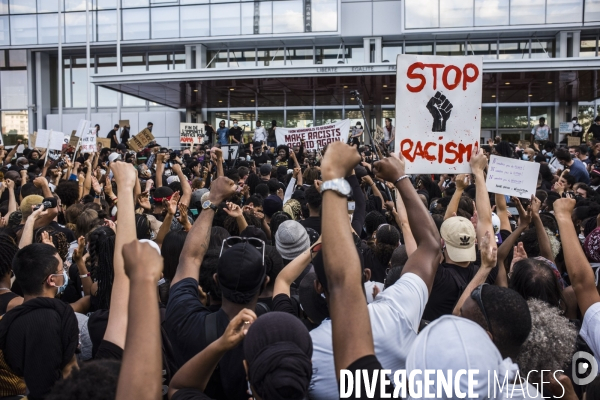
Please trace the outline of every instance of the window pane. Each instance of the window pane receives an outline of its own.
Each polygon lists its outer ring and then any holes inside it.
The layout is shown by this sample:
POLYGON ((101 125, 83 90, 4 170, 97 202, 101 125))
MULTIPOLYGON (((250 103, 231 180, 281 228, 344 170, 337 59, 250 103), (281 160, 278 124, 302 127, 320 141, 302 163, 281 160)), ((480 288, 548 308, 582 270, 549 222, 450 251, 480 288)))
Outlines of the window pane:
POLYGON ((117 14, 116 10, 114 11, 97 11, 97 41, 115 41, 117 38, 117 14))
POLYGON ((142 7, 147 7, 150 5, 149 4, 148 0, 121 0, 122 2, 122 8, 142 7))
POLYGON ((499 47, 499 59, 520 59, 529 58, 529 42, 500 42, 499 47))
POLYGON ((273 2, 267 1, 260 1, 259 4, 259 33, 261 34, 272 33, 272 29, 273 29, 272 25, 273 23, 272 19, 273 13, 272 9, 273 5, 273 2))
POLYGON ((230 51, 229 54, 230 61, 229 64, 230 67, 253 67, 256 65, 255 58, 256 55, 254 50, 245 50, 243 51, 230 51))
POLYGON ((280 48, 275 50, 266 50, 258 51, 257 55, 258 57, 258 65, 262 67, 275 66, 284 66, 284 48, 280 48))
POLYGON ((473 26, 473 1, 457 0, 442 0, 440 3, 440 27, 456 27, 473 26))
POLYGON ((338 46, 328 47, 317 47, 316 50, 315 64, 333 65, 338 64, 344 64, 344 48, 343 44, 338 46))
POLYGON ((95 0, 97 3, 97 9, 100 10, 112 9, 116 9, 117 5, 117 0, 95 0))
POLYGON ((8 14, 8 0, 0 0, 0 14, 8 14))
POLYGON ((342 112, 335 110, 316 110, 316 117, 315 126, 318 126, 338 122, 342 120, 342 112))
POLYGON ((240 3, 233 3, 231 4, 217 4, 211 5, 210 15, 211 19, 210 28, 211 26, 211 36, 234 35, 240 35, 240 3))
POLYGON ((128 22, 123 24, 123 40, 130 40, 149 39, 149 9, 131 9, 131 10, 122 10, 122 21, 126 21, 128 22))
POLYGON ((476 55, 481 56, 485 59, 497 59, 497 42, 491 43, 468 43, 467 50, 468 55, 476 55))
POLYGON ((545 0, 511 0, 510 17, 510 25, 527 24, 544 24, 545 0))
POLYGON ((122 103, 124 107, 136 107, 145 106, 146 103, 145 100, 137 97, 125 94, 123 94, 123 103, 122 103))
POLYGON ((364 53, 364 46, 345 46, 346 54, 345 64, 365 64, 364 53))
MULTIPOLYGON (((87 76, 87 72, 85 66, 85 60, 81 60, 84 61, 83 66, 73 67, 71 81, 72 79, 73 102, 72 107, 87 107, 87 93, 86 88, 87 76)), ((93 86, 91 86, 90 90, 93 90, 93 86)), ((91 69, 91 74, 93 73, 93 69, 91 69)), ((91 96, 92 98, 95 96, 91 96)))
POLYGON ((209 17, 209 5, 204 5, 202 6, 180 7, 180 16, 181 20, 180 25, 180 37, 210 36, 209 17))
POLYGON ((179 4, 181 5, 194 4, 208 4, 209 2, 209 0, 179 0, 179 4))
POLYGON ((241 20, 241 35, 250 35, 254 34, 255 23, 258 29, 258 25, 260 20, 259 15, 255 20, 255 4, 259 5, 259 2, 253 3, 241 3, 241 11, 242 15, 241 20))
MULTIPOLYGON (((78 12, 76 13, 65 13, 66 39, 66 43, 85 42, 86 40, 86 12, 78 12)), ((93 27, 93 13, 89 14, 90 23, 93 27)), ((92 39, 92 33, 90 28, 90 39, 92 39)))
POLYGON ((151 9, 152 27, 152 38, 172 38, 179 37, 179 7, 161 7, 151 9))
POLYGON ((37 16, 38 20, 38 43, 41 44, 57 43, 58 39, 58 14, 40 14, 37 16))
POLYGON ((11 71, 0 71, 0 84, 2 88, 1 93, 0 103, 3 109, 27 109, 27 71, 23 70, 19 71, 9 70, 11 71))
MULTIPOLYGON (((62 11, 85 11, 86 6, 85 5, 85 0, 65 0, 65 9, 62 11)), ((91 10, 91 5, 90 8, 91 10)))
POLYGON ((62 82, 63 88, 62 87, 63 93, 63 107, 70 108, 72 107, 71 86, 71 74, 70 61, 70 57, 63 58, 63 78, 62 82))
POLYGON ((36 13, 36 0, 12 0, 10 3, 10 14, 31 13, 36 13))
POLYGON ((539 41, 535 39, 532 39, 531 44, 531 58, 554 58, 553 50, 554 46, 554 41, 539 41))
MULTIPOLYGON (((6 51, 4 50, 0 50, 0 68, 4 68, 7 66, 6 59, 6 55, 5 57, 6 51)), ((1 109, 1 104, 0 107, 1 109)))
POLYGON ((509 25, 509 0, 475 0, 475 26, 505 25, 509 25))
POLYGON ((383 46, 382 53, 382 61, 384 62, 388 62, 394 64, 396 64, 397 55, 402 53, 402 47, 403 46, 400 45, 396 46, 383 46))
POLYGON ((54 0, 37 0, 37 11, 38 13, 45 12, 58 12, 58 1, 54 0))
POLYGON ((587 22, 600 21, 600 0, 585 0, 585 22, 587 22))
POLYGON ((207 51, 207 63, 211 63, 206 67, 211 68, 215 68, 219 69, 228 67, 227 62, 227 50, 207 51))
POLYGON ((338 18, 337 15, 337 0, 312 0, 312 8, 311 17, 312 31, 315 32, 336 31, 338 18))
POLYGON ((499 121, 498 128, 528 128, 527 111, 527 107, 499 107, 499 121))
POLYGON ((433 53, 433 45, 429 44, 409 44, 411 45, 406 45, 405 54, 427 55, 432 55, 433 53))
POLYGON ((33 44, 37 44, 37 32, 36 15, 27 15, 23 16, 10 16, 11 34, 11 44, 14 45, 33 44))
POLYGON ((303 111, 287 110, 287 116, 286 127, 291 128, 304 128, 313 126, 313 114, 312 110, 303 111))
POLYGON ((145 55, 122 55, 122 66, 123 72, 129 72, 127 73, 138 72, 146 72, 146 60, 145 55))
POLYGON ((185 62, 185 53, 176 53, 174 56, 174 60, 175 66, 174 64, 174 69, 180 70, 181 69, 186 69, 185 62))
POLYGON ((169 58, 167 54, 155 54, 153 55, 149 55, 148 58, 149 67, 148 71, 167 71, 169 68, 169 58))
POLYGON ((575 22, 580 23, 582 20, 582 10, 583 4, 582 0, 547 0, 546 17, 546 23, 562 23, 575 22))
POLYGON ((29 129, 28 124, 28 111, 8 111, 1 113, 0 124, 2 132, 3 132, 2 137, 5 145, 13 145, 17 144, 17 140, 22 139, 24 144, 27 142, 29 129))
POLYGON ((593 39, 585 39, 581 40, 580 51, 580 57, 595 57, 596 55, 596 40, 595 38, 593 39))
POLYGON ((306 65, 313 65, 313 48, 286 48, 286 65, 293 65, 297 66, 306 65))
MULTIPOLYGON (((531 127, 539 123, 539 118, 546 118, 546 124, 552 129, 554 126, 554 107, 550 106, 536 107, 532 106, 530 113, 530 119, 531 127)), ((549 133, 552 135, 552 132, 549 133)))
POLYGON ((27 65, 26 50, 9 50, 9 66, 14 68, 15 67, 27 67, 27 65))
POLYGON ((0 16, 0 45, 9 45, 10 43, 9 27, 9 23, 8 16, 0 16))
POLYGON ((464 43, 448 44, 450 43, 436 43, 436 55, 451 56, 460 56, 465 55, 464 43))
POLYGON ((303 1, 292 0, 294 1, 277 1, 273 2, 273 15, 277 16, 273 22, 273 33, 283 33, 304 32, 303 1))
POLYGON ((405 25, 407 29, 422 28, 431 28, 439 26, 438 15, 439 15, 438 0, 405 0, 405 25))
POLYGON ((482 107, 482 117, 481 128, 491 128, 495 129, 496 127, 496 108, 494 107, 482 107))
POLYGON ((98 107, 117 107, 117 92, 103 87, 98 87, 98 107))

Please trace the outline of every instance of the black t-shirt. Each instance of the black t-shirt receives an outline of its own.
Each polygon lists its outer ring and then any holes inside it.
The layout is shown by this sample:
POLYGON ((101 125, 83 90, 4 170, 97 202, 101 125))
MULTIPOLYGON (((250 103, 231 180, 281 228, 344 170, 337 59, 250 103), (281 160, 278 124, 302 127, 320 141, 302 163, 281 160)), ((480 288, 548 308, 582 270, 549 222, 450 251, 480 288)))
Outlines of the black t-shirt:
MULTIPOLYGON (((364 380, 361 384, 360 396, 356 397, 356 393, 353 388, 351 399, 381 399, 381 389, 379 371, 383 368, 375 355, 369 355, 360 358, 347 367, 347 370, 351 371, 353 376, 356 376, 355 371, 362 370, 364 376, 364 371, 368 371, 366 375, 370 380, 376 370, 378 377, 373 397, 368 397, 365 389, 364 380)), ((392 394, 393 390, 393 386, 390 383, 387 387, 386 393, 392 394)), ((392 380, 390 378, 388 375, 388 380, 392 380)), ((372 384, 373 380, 368 383, 372 384)))
POLYGON ((121 134, 122 143, 127 143, 127 142, 130 138, 130 131, 127 129, 123 129, 122 133, 121 134))
POLYGON ((306 219, 301 221, 297 221, 305 228, 310 228, 314 229, 317 233, 321 234, 321 217, 309 217, 306 219))
POLYGON ((242 138, 243 130, 239 126, 237 127, 233 127, 229 129, 229 136, 233 136, 234 139, 241 143, 242 143, 242 138))
POLYGON ((298 317, 297 313, 297 309, 294 304, 291 298, 286 294, 281 293, 272 298, 272 311, 286 312, 295 316, 298 317))
POLYGON ((111 148, 116 148, 118 144, 117 139, 117 135, 115 130, 114 129, 108 132, 107 138, 111 139, 111 148))
POLYGON ((207 138, 209 143, 211 143, 213 139, 214 129, 209 125, 205 125, 205 134, 207 138))
POLYGON ((259 166, 263 164, 266 164, 270 159, 268 155, 264 152, 259 155, 253 154, 251 157, 255 162, 256 165, 259 166))
MULTIPOLYGON (((163 326, 171 343, 176 364, 180 367, 208 345, 206 334, 205 321, 207 316, 213 313, 200 302, 198 283, 194 278, 185 278, 171 287, 163 326)), ((206 389, 206 394, 216 398, 221 398, 247 400, 246 392, 247 388, 245 371, 243 367, 243 345, 242 343, 223 356, 206 389)), ((229 323, 229 318, 222 309, 217 312, 216 324, 218 337, 224 333, 229 323)))
POLYGON ((267 130, 268 134, 267 139, 268 142, 275 142, 276 140, 276 135, 275 130, 276 132, 276 128, 272 127, 267 130))
POLYGON ((214 400, 198 389, 190 388, 185 388, 177 391, 171 398, 171 400, 214 400))

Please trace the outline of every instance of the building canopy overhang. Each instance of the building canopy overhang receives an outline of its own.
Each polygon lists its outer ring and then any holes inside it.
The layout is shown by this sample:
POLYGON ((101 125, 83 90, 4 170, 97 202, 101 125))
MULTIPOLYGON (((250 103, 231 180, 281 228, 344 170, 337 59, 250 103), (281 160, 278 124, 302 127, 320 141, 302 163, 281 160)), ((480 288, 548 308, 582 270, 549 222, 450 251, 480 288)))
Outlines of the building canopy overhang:
MULTIPOLYGON (((93 84, 174 108, 192 109, 230 107, 253 108, 258 105, 264 107, 307 107, 318 106, 338 106, 354 104, 350 91, 359 89, 366 104, 393 105, 395 101, 396 81, 396 66, 388 63, 383 64, 286 66, 262 68, 192 69, 162 72, 120 73, 105 75, 93 75, 91 79, 93 84)), ((548 59, 505 60, 483 60, 483 103, 562 102, 579 102, 592 101, 598 97, 598 72, 600 68, 600 58, 554 58, 548 59)))

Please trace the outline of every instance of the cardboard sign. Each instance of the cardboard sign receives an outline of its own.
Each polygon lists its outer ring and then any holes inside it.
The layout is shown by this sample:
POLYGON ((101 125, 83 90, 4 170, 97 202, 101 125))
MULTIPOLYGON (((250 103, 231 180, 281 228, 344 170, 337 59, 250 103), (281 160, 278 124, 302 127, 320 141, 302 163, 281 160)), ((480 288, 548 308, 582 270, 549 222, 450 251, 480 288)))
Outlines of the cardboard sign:
POLYGON ((129 120, 119 120, 119 127, 129 127, 130 125, 130 124, 129 120))
POLYGON ((148 144, 154 140, 154 137, 149 129, 146 128, 133 137, 128 141, 129 148, 130 148, 137 152, 144 148, 148 144))
POLYGON ((567 140, 567 144, 569 147, 572 146, 579 146, 581 143, 581 138, 579 137, 568 137, 567 140))
POLYGON ((467 173, 471 171, 469 163, 472 150, 479 148, 481 116, 482 80, 482 57, 476 56, 445 57, 441 56, 397 55, 397 77, 396 108, 402 114, 402 118, 396 118, 395 150, 401 152, 406 160, 406 174, 425 173, 467 173))
POLYGON ((68 145, 75 148, 78 146, 80 138, 76 136, 77 131, 75 130, 73 130, 69 139, 68 145))
POLYGON ((537 186, 537 180, 539 172, 540 164, 535 162, 522 161, 510 158, 491 155, 488 168, 488 173, 486 182, 486 186, 489 192, 518 197, 521 198, 530 198, 535 194, 537 186))
POLYGON ((61 151, 64 143, 64 134, 63 132, 59 132, 51 131, 50 136, 48 147, 49 150, 56 150, 61 151))
POLYGON ((568 134, 572 133, 573 129, 573 123, 571 122, 560 122, 559 125, 559 134, 568 134))
POLYGON ((83 135, 81 139, 80 152, 83 153, 95 153, 97 150, 97 144, 96 140, 97 138, 97 134, 95 128, 89 128, 83 135))
POLYGON ((290 147, 299 146, 302 138, 305 142, 305 148, 309 150, 316 150, 324 148, 328 144, 337 141, 346 141, 348 137, 348 133, 350 128, 350 119, 345 120, 322 126, 302 128, 287 128, 277 127, 276 132, 277 144, 285 144, 290 147))
POLYGON ((36 141, 35 142, 35 146, 38 148, 42 148, 47 149, 50 141, 50 130, 40 129, 37 133, 36 141))
POLYGON ((107 138, 97 138, 97 144, 99 144, 103 147, 101 148, 110 148, 111 146, 111 139, 107 138))
POLYGON ((204 142, 205 137, 204 128, 204 124, 196 123, 180 123, 180 143, 185 144, 200 144, 204 142))
POLYGON ((35 148, 36 141, 37 137, 37 131, 36 131, 33 133, 28 135, 28 147, 32 149, 35 148))
POLYGON ((80 120, 76 131, 76 135, 74 136, 81 137, 82 137, 83 134, 88 131, 91 126, 91 121, 83 120, 84 119, 80 120))

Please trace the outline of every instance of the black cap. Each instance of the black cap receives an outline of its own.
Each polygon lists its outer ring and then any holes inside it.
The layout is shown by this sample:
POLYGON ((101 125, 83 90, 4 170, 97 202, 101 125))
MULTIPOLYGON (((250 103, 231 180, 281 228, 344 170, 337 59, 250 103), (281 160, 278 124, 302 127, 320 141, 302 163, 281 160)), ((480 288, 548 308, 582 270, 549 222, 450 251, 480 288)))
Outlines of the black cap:
POLYGON ((262 164, 259 171, 261 176, 266 176, 270 175, 272 170, 272 166, 269 164, 262 164))
POLYGON ((596 122, 600 121, 600 115, 599 115, 593 120, 596 122))
POLYGON ((224 251, 218 262, 217 274, 222 296, 236 304, 248 304, 256 294, 261 290, 266 274, 266 269, 263 263, 263 256, 261 252, 253 246, 245 242, 239 243, 224 251))
POLYGON ((117 145, 116 149, 119 150, 127 150, 127 146, 125 144, 121 143, 117 145))

